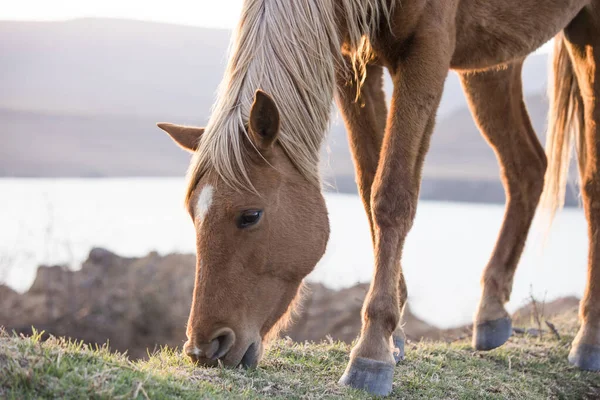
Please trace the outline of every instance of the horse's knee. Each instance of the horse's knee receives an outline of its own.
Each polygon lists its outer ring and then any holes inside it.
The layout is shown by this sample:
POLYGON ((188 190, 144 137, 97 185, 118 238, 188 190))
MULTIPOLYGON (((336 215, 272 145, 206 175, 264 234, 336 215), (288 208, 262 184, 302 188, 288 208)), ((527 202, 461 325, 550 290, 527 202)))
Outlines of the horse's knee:
POLYGON ((380 187, 373 192, 371 201, 373 221, 378 229, 387 229, 398 230, 400 235, 403 236, 409 231, 416 214, 417 195, 401 187, 395 188, 384 188, 380 187))
POLYGON ((508 193, 512 202, 516 202, 534 211, 538 203, 544 189, 544 179, 547 167, 547 159, 545 155, 537 156, 533 155, 527 159, 530 160, 526 168, 518 169, 520 170, 511 171, 508 177, 508 193))

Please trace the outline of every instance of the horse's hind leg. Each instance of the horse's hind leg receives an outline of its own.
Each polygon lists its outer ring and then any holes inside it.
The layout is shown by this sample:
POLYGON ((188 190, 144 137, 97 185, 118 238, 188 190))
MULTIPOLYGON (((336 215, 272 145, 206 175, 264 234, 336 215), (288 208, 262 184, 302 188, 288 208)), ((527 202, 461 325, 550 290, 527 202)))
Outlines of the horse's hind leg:
POLYGON ((506 195, 506 209, 503 224, 494 251, 482 277, 482 295, 475 318, 475 327, 473 337, 473 346, 479 350, 488 350, 498 347, 507 341, 512 332, 511 320, 504 307, 511 294, 513 279, 543 187, 546 167, 546 157, 531 125, 523 99, 521 79, 521 61, 501 70, 492 70, 476 73, 466 73, 461 76, 462 84, 469 100, 471 110, 480 130, 494 150, 499 161, 502 179, 506 195))
POLYGON ((588 224, 589 252, 587 284, 580 306, 581 327, 574 341, 569 358, 570 362, 585 370, 600 370, 600 124, 600 2, 596 2, 596 8, 591 7, 581 12, 565 31, 565 39, 573 64, 583 101, 585 129, 581 136, 583 154, 580 154, 580 171, 583 203, 588 224))
MULTIPOLYGON (((383 67, 376 65, 368 65, 367 76, 360 91, 360 98, 356 98, 358 87, 356 81, 352 80, 345 71, 339 71, 338 82, 338 89, 336 95, 337 104, 344 119, 355 166, 358 189, 369 220, 371 235, 374 241, 374 235, 371 211, 371 189, 378 166, 382 142, 388 113, 383 85, 383 67)), ((404 358, 404 341, 405 337, 400 323, 394 334, 393 340, 395 349, 394 353, 397 362, 404 358)), ((399 304, 401 312, 406 302, 407 292, 403 276, 401 275, 399 283, 399 304)))

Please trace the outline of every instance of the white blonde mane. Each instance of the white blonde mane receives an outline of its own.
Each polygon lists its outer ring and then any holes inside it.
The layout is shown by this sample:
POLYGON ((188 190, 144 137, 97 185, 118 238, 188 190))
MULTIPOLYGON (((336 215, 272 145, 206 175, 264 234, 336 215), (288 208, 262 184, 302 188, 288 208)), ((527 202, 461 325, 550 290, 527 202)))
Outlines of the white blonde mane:
POLYGON ((279 142, 298 170, 309 180, 319 186, 320 182, 318 168, 320 147, 328 126, 336 83, 335 68, 342 65, 341 46, 345 39, 353 53, 354 74, 360 83, 364 80, 367 63, 371 55, 369 39, 381 24, 389 22, 392 7, 387 0, 245 0, 240 20, 232 42, 231 54, 211 117, 188 171, 188 200, 202 175, 210 168, 214 169, 226 183, 240 189, 253 187, 247 174, 244 140, 245 129, 256 89, 261 89, 272 96, 279 109, 281 119, 279 142), (340 16, 344 20, 347 37, 341 39, 338 24, 340 16))

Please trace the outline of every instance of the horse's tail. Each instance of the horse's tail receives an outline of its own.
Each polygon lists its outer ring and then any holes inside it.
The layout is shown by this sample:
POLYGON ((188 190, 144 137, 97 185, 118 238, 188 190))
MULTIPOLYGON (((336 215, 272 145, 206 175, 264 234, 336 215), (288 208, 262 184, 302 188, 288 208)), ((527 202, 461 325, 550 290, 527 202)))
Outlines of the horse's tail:
POLYGON ((550 106, 548 129, 546 141, 546 151, 548 159, 548 165, 545 178, 545 186, 540 205, 549 213, 550 223, 557 212, 564 204, 573 142, 576 144, 579 167, 585 165, 584 114, 583 101, 571 59, 565 44, 563 34, 559 34, 555 39, 554 56, 552 64, 552 76, 549 90, 550 106))

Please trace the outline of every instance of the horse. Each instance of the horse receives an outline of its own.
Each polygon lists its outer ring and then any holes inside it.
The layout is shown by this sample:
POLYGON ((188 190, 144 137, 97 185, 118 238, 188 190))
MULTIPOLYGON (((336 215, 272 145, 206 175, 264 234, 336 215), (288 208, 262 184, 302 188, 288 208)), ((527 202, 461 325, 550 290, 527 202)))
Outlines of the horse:
POLYGON ((505 308, 511 293, 513 277, 539 202, 553 214, 563 204, 571 147, 576 147, 583 203, 589 227, 589 263, 587 284, 580 308, 580 327, 567 360, 583 370, 600 370, 600 38, 600 1, 596 0, 298 0, 245 0, 225 73, 207 128, 158 123, 180 147, 192 152, 185 203, 196 230, 197 262, 195 283, 184 352, 199 365, 257 366, 266 344, 288 320, 300 293, 303 279, 313 269, 325 251, 329 235, 329 224, 319 176, 319 153, 335 98, 347 128, 360 195, 369 220, 376 267, 362 311, 362 328, 340 383, 382 396, 391 393, 395 364, 404 357, 404 335, 399 321, 408 295, 401 264, 403 246, 415 216, 423 166, 448 70, 457 70, 478 128, 497 154, 506 195, 505 215, 497 242, 481 279, 482 295, 474 317, 473 348, 483 351, 500 347, 512 334, 511 318, 505 308), (552 95, 546 153, 536 137, 523 100, 521 70, 524 58, 555 36, 552 95), (394 86, 388 112, 382 84, 384 69, 389 70, 394 86))

